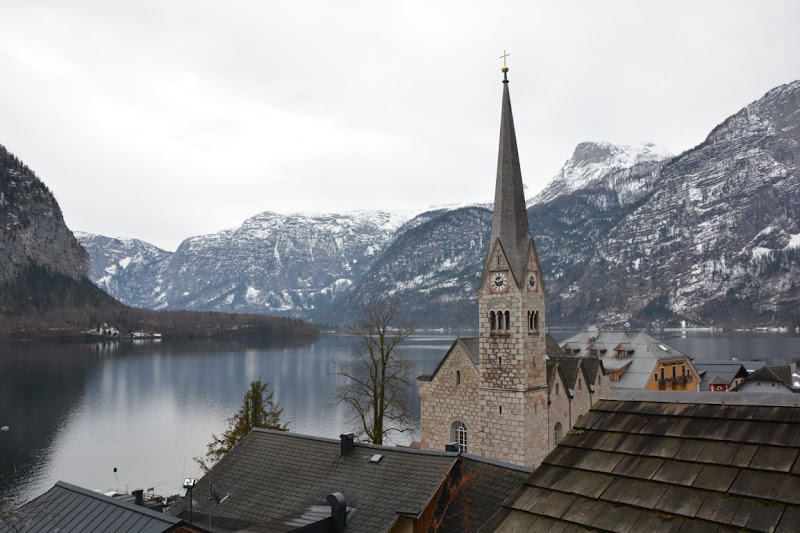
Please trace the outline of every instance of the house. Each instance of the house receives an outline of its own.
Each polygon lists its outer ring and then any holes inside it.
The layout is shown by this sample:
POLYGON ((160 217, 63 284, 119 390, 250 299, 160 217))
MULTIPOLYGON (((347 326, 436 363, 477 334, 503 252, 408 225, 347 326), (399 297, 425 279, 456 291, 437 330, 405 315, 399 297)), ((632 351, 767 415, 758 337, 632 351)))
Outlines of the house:
POLYGON ((794 387, 791 368, 788 364, 780 366, 765 366, 757 370, 748 376, 740 383, 735 386, 731 391, 738 392, 748 392, 771 393, 792 394, 800 390, 794 387))
POLYGON ((121 533, 203 533, 202 529, 191 526, 182 520, 144 507, 144 503, 140 501, 138 505, 67 483, 59 481, 50 490, 23 506, 0 524, 0 533, 27 533, 56 531, 60 533, 105 533, 111 531, 121 533))
POLYGON ((421 407, 421 446, 426 449, 441 450, 445 443, 455 441, 468 453, 535 468, 571 423, 588 410, 592 402, 609 390, 602 364, 560 361, 565 356, 551 337, 546 335, 545 304, 546 290, 535 243, 530 233, 509 91, 508 68, 504 67, 499 147, 491 234, 478 288, 478 338, 456 340, 433 373, 418 378, 421 407))
MULTIPOLYGON (((710 390, 716 392, 726 392, 730 391, 737 385, 746 379, 750 373, 742 362, 731 360, 709 360, 693 359, 693 363, 700 376, 700 385, 699 390, 710 390)), ((760 362, 761 367, 766 363, 760 362)))
POLYGON ((337 440, 271 430, 255 429, 217 463, 193 488, 195 502, 191 508, 187 497, 168 509, 170 514, 203 526, 214 532, 274 532, 303 531, 362 533, 399 532, 425 532, 436 522, 440 531, 462 531, 465 520, 474 531, 499 509, 502 502, 533 470, 502 463, 452 451, 434 451, 356 443, 351 435, 343 435, 337 440), (209 497, 212 485, 218 490, 220 503, 209 497))
POLYGON ((699 389, 700 377, 689 356, 643 331, 631 330, 585 330, 572 335, 559 343, 566 355, 587 358, 599 358, 608 373, 612 390, 649 390, 694 391, 699 389))
POLYGON ((481 531, 575 531, 622 532, 667 531, 797 531, 800 526, 800 402, 795 395, 751 394, 717 394, 710 392, 688 392, 677 395, 671 392, 615 391, 609 400, 600 401, 553 450, 520 489, 506 499, 501 510, 481 531))

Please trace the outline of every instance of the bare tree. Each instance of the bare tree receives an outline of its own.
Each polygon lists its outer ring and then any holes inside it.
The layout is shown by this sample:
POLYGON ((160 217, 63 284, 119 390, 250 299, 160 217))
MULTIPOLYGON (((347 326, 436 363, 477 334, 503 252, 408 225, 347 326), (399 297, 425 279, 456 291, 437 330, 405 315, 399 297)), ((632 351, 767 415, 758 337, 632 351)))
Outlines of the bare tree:
POLYGON ((412 385, 413 363, 405 357, 397 346, 413 332, 412 326, 397 319, 397 302, 381 299, 366 308, 363 316, 351 333, 359 338, 350 358, 333 360, 334 368, 332 374, 345 377, 348 383, 337 388, 335 395, 335 404, 343 403, 350 407, 361 427, 359 433, 368 443, 383 444, 386 435, 411 431, 412 420, 407 392, 412 385))

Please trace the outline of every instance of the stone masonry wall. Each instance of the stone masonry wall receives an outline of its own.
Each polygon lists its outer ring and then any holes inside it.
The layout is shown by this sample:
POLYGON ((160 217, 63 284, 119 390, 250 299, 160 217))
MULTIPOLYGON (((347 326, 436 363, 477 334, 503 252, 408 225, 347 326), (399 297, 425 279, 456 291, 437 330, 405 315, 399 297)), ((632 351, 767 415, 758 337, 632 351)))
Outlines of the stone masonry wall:
POLYGON ((474 444, 477 440, 479 415, 477 393, 479 373, 457 341, 439 370, 431 381, 419 381, 419 390, 421 405, 421 445, 423 449, 444 451, 446 443, 453 441, 450 430, 453 421, 460 420, 466 425, 468 438, 468 453, 476 453, 474 444), (456 371, 460 371, 461 383, 456 385, 456 371))

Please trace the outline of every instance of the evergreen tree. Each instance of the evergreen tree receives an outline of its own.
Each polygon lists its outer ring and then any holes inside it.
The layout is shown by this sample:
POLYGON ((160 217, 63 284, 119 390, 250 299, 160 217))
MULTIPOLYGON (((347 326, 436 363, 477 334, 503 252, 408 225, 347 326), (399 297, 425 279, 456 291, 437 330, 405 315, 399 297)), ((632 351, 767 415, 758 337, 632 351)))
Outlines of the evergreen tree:
POLYGON ((254 428, 260 428, 284 431, 288 431, 287 424, 281 423, 280 419, 283 409, 280 404, 273 401, 274 391, 267 394, 268 384, 258 379, 250 383, 250 389, 245 393, 242 406, 236 414, 228 420, 228 428, 220 437, 212 433, 212 440, 208 443, 206 457, 195 457, 194 459, 204 471, 208 470, 227 453, 254 428))

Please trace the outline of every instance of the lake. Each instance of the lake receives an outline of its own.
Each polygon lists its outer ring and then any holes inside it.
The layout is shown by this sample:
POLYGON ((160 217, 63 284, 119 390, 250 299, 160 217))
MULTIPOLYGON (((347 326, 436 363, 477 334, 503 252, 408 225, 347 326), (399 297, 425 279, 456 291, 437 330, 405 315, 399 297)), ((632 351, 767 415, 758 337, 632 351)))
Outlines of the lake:
MULTIPOLYGON (((304 345, 204 341, 79 344, 54 344, 36 343, 0 345, 0 374, 13 365, 13 370, 0 383, 0 426, 9 426, 9 430, 0 432, 0 454, 4 487, 11 496, 25 502, 49 489, 58 479, 93 489, 117 489, 154 488, 157 494, 176 494, 184 477, 198 477, 202 474, 191 458, 204 454, 212 432, 221 433, 226 427, 226 420, 236 412, 251 381, 260 378, 269 383, 275 399, 284 409, 282 418, 294 432, 334 438, 356 429, 343 407, 331 405, 331 394, 344 380, 330 374, 332 357, 347 357, 355 339, 344 335, 324 334, 318 342, 304 345)), ((800 336, 796 334, 665 332, 655 336, 696 358, 759 359, 776 364, 800 361, 800 336)), ((416 374, 432 373, 457 335, 423 334, 410 337, 402 349, 416 365, 416 374)), ((404 444, 418 438, 418 433, 398 437, 395 443, 404 444)), ((568 336, 573 330, 551 331, 558 340, 568 336)), ((418 397, 414 388, 411 400, 418 414, 418 397)))

